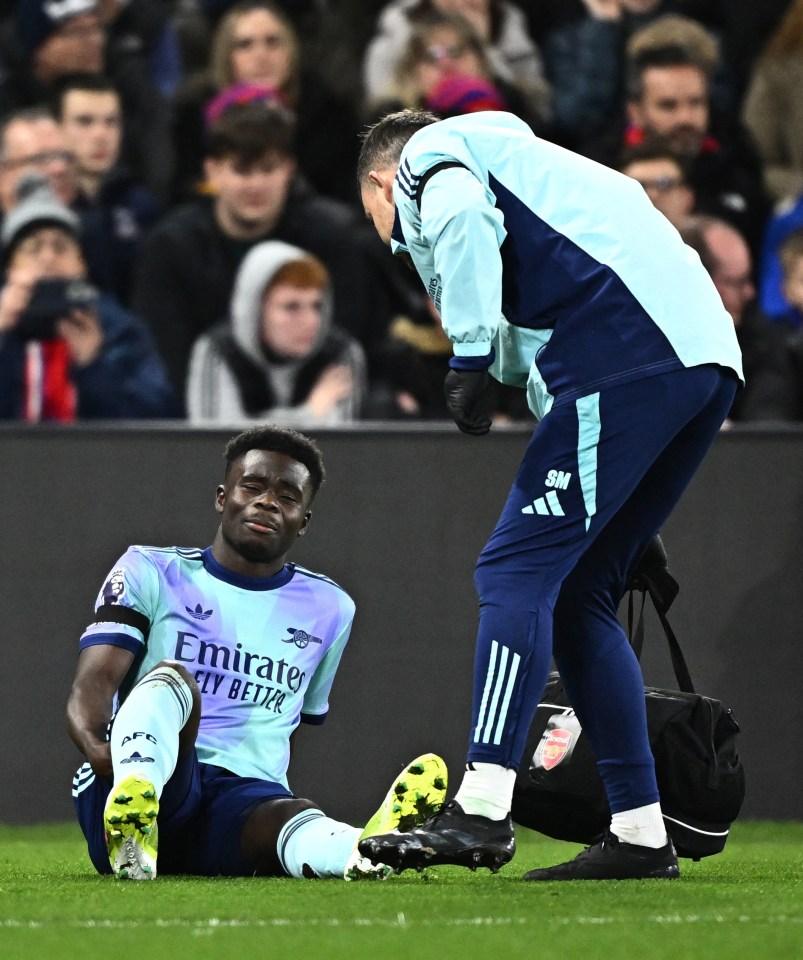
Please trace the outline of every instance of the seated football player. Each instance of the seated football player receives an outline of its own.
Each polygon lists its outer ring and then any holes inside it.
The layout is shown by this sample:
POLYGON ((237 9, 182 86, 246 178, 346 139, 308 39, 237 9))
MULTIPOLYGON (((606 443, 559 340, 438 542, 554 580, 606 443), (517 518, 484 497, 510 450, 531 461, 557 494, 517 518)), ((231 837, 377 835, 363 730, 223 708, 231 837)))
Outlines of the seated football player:
POLYGON ((204 549, 130 547, 115 564, 97 598, 94 617, 81 638, 77 669, 67 709, 70 735, 87 760, 74 777, 72 796, 96 871, 128 879, 153 879, 158 871, 167 874, 382 878, 392 871, 359 857, 358 839, 419 823, 440 806, 446 790, 446 769, 441 759, 429 753, 407 765, 364 830, 328 818, 314 801, 294 796, 287 781, 291 736, 301 722, 322 724, 328 711, 329 692, 352 625, 355 606, 349 595, 329 578, 286 561, 293 543, 308 531, 313 500, 325 476, 320 450, 304 434, 262 425, 232 438, 225 448, 226 471, 214 499, 221 521, 211 546, 204 549))

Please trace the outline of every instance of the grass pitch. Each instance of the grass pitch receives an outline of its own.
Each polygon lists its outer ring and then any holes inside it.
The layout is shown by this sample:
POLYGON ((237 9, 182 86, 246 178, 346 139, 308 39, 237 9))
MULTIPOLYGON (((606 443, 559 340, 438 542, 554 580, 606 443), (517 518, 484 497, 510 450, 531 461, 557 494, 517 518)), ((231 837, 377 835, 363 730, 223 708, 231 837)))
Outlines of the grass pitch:
POLYGON ((527 884, 518 879, 526 870, 569 858, 580 848, 518 829, 519 853, 498 875, 440 867, 420 875, 408 872, 383 883, 298 880, 160 878, 153 883, 131 883, 93 874, 77 826, 0 827, 0 958, 46 958, 86 960, 103 957, 239 960, 248 957, 323 960, 406 958, 413 960, 457 960, 519 958, 559 960, 692 960, 725 957, 731 960, 799 960, 803 957, 803 823, 746 822, 735 826, 724 854, 696 863, 681 861, 682 878, 675 881, 527 884))

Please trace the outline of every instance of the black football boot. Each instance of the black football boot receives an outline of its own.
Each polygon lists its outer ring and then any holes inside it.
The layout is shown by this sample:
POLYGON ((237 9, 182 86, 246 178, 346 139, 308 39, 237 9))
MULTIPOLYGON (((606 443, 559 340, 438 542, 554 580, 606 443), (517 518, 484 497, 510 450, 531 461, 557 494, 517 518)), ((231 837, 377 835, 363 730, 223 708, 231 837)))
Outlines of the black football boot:
POLYGON ((678 859, 670 839, 662 848, 653 848, 626 843, 610 832, 606 832, 601 841, 587 848, 571 860, 551 867, 533 870, 525 874, 523 879, 530 881, 602 880, 645 879, 674 879, 680 875, 678 859))
POLYGON ((515 848, 513 827, 510 815, 498 821, 475 815, 466 814, 456 801, 451 800, 423 824, 407 832, 384 834, 367 838, 359 842, 359 852, 375 863, 379 862, 392 866, 397 873, 409 868, 420 871, 426 867, 438 865, 460 865, 473 870, 483 866, 495 873, 514 856, 515 848))

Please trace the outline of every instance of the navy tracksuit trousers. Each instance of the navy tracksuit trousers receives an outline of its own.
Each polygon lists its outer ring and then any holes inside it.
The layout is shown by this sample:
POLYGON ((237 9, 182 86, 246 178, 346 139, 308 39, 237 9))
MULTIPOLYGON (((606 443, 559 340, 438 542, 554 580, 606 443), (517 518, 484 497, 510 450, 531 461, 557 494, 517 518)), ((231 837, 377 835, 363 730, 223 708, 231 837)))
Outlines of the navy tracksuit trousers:
POLYGON ((467 759, 518 767, 553 654, 572 704, 595 753, 613 813, 659 801, 647 732, 641 670, 616 615, 631 569, 670 514, 706 454, 730 408, 738 384, 734 374, 708 364, 645 378, 553 407, 534 432, 499 521, 476 566, 475 583, 481 606, 475 664, 473 718, 467 759))

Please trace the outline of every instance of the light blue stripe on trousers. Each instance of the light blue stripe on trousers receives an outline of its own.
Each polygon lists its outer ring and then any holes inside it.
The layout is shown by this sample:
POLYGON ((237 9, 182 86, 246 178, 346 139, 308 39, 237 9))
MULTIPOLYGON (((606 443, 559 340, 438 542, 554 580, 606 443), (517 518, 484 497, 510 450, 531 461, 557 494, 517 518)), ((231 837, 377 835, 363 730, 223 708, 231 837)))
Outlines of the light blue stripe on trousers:
POLYGON ((490 743, 499 744, 506 719, 521 659, 519 654, 513 653, 506 647, 492 641, 488 667, 481 705, 473 739, 475 743, 490 743), (511 664, 508 671, 508 658, 511 664), (497 677, 494 684, 494 672, 497 677))
POLYGON ((589 529, 592 518, 596 513, 597 467, 597 452, 601 428, 599 408, 599 392, 577 399, 576 406, 578 421, 578 438, 577 453, 579 478, 586 511, 585 529, 589 529))

